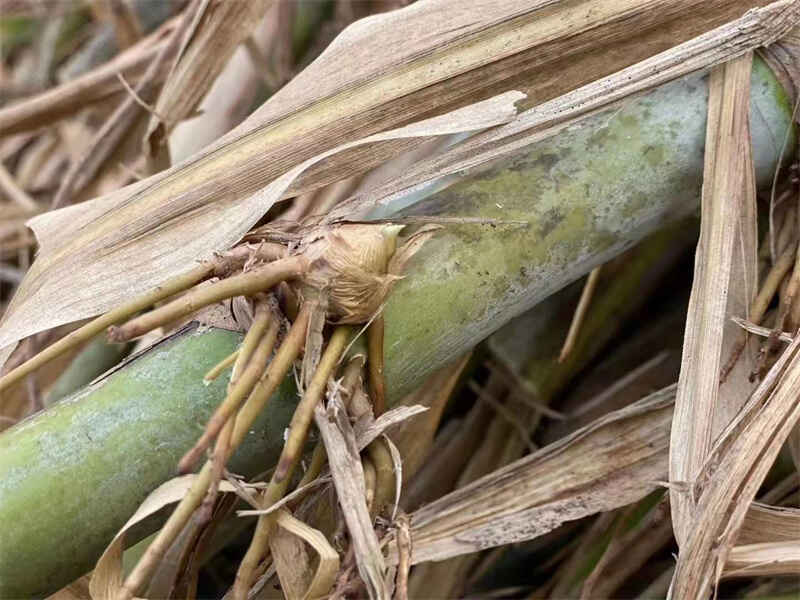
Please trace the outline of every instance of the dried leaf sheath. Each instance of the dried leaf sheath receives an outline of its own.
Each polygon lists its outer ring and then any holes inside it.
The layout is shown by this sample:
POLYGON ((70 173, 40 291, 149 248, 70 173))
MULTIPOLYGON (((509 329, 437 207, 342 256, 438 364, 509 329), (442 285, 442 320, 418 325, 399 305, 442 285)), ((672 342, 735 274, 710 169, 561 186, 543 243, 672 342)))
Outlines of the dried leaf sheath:
POLYGON ((733 548, 750 506, 767 473, 793 428, 800 420, 800 404, 796 401, 800 393, 800 336, 783 353, 737 416, 720 437, 702 471, 703 485, 693 516, 698 525, 690 530, 680 550, 671 588, 671 598, 701 598, 710 596, 723 573, 728 557, 733 555, 733 548))
POLYGON ((721 369, 741 333, 731 321, 732 315, 747 308, 756 292, 755 255, 755 192, 749 122, 750 79, 752 56, 748 54, 712 70, 709 85, 709 101, 702 200, 701 232, 695 259, 694 282, 688 311, 682 361, 670 447, 670 479, 675 485, 670 491, 671 505, 676 536, 680 544, 693 526, 693 492, 679 491, 679 486, 687 486, 692 491, 714 440, 727 423, 720 415, 729 419, 747 398, 750 388, 740 371, 750 372, 747 352, 741 357, 743 365, 724 388, 724 396, 720 391, 721 369))

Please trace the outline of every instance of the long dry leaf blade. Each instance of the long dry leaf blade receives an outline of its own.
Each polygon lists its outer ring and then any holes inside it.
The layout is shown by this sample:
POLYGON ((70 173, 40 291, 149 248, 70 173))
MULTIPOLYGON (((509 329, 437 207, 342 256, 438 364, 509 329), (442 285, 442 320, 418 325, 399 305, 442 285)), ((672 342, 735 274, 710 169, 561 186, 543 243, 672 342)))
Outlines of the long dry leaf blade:
MULTIPOLYGON (((709 102, 701 208, 701 231, 696 253, 693 286, 688 310, 680 375, 670 445, 670 479, 674 483, 692 488, 715 439, 746 400, 751 390, 746 378, 752 367, 745 359, 739 373, 732 373, 721 398, 720 376, 726 359, 741 335, 730 317, 748 307, 755 293, 755 183, 749 127, 749 97, 752 56, 748 54, 713 70, 709 82, 709 102), (730 406, 720 416, 721 406, 730 406)), ((670 490, 673 525, 679 544, 684 541, 693 524, 693 494, 680 492, 676 484, 670 490)))
POLYGON ((800 393, 800 336, 798 336, 779 358, 733 422, 727 427, 707 459, 704 471, 698 474, 702 483, 702 492, 692 515, 696 526, 690 529, 681 547, 671 588, 671 598, 703 598, 709 596, 720 577, 750 505, 782 446, 800 417, 800 404, 796 401, 800 393))
MULTIPOLYGON (((666 452, 675 386, 671 386, 626 408, 608 415, 567 437, 447 495, 413 513, 411 517, 412 563, 447 558, 533 538, 545 534, 563 523, 637 501, 658 487, 657 481, 667 472, 666 452)), ((396 546, 390 547, 390 560, 396 561, 396 546)))
POLYGON ((306 160, 253 194, 242 198, 229 188, 213 182, 181 197, 181 203, 159 207, 155 223, 150 215, 141 213, 141 205, 131 201, 131 196, 148 187, 147 181, 123 189, 119 194, 45 214, 29 223, 43 243, 39 254, 0 322, 0 366, 16 341, 35 332, 106 311, 126 299, 138 295, 205 258, 236 243, 284 193, 291 183, 306 169, 346 149, 388 140, 443 135, 489 127, 510 120, 516 114, 515 103, 523 97, 519 92, 508 92, 499 96, 443 115, 339 146, 306 160), (166 221, 170 226, 153 226, 166 221))
MULTIPOLYGON (((657 487, 667 471, 669 431, 676 385, 672 385, 632 405, 601 418, 567 437, 447 495, 417 511, 411 515, 412 559, 414 563, 440 560, 505 544, 514 543, 538 537, 568 521, 635 502, 657 487)), ((762 530, 759 537, 743 537, 742 543, 788 541, 777 529, 792 537, 800 524, 799 512, 754 504, 746 511, 744 528, 748 531, 762 530)), ((397 559, 396 545, 390 545, 388 559, 393 565, 397 559)))
POLYGON ((160 94, 146 134, 147 147, 151 156, 156 154, 157 148, 176 125, 192 113, 208 91, 233 54, 239 44, 249 37, 271 5, 273 0, 251 0, 247 2, 210 2, 198 15, 198 22, 181 50, 160 94))
POLYGON ((698 70, 705 69, 768 44, 790 31, 800 20, 800 5, 795 1, 781 0, 761 9, 753 9, 740 18, 623 69, 540 104, 522 113, 513 122, 478 135, 442 153, 420 162, 380 186, 360 192, 338 206, 328 215, 330 220, 363 216, 378 204, 387 204, 411 194, 432 181, 447 175, 458 174, 511 154, 523 147, 553 135, 562 129, 591 114, 611 107, 629 97, 698 70))

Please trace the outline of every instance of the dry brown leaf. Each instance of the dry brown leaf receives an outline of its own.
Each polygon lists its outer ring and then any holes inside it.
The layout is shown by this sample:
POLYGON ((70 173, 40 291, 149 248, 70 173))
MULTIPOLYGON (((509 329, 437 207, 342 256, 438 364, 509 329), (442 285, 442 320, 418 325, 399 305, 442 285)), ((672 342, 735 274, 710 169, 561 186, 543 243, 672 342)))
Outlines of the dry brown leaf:
MULTIPOLYGON (((486 128, 510 120, 516 112, 514 104, 523 97, 519 92, 508 92, 491 99, 430 119, 343 145, 313 157, 280 176, 254 194, 243 198, 216 182, 192 191, 176 203, 154 206, 154 214, 149 214, 141 202, 132 201, 138 193, 167 182, 171 171, 137 183, 99 199, 47 213, 29 223, 39 237, 42 249, 0 322, 0 366, 17 340, 38 331, 105 311, 124 300, 158 285, 165 279, 185 270, 199 260, 236 243, 282 195, 294 179, 307 168, 345 149, 392 139, 434 136, 486 128), (169 221, 170 227, 157 226, 169 221)), ((251 171, 246 174, 251 183, 261 174, 251 171)), ((147 193, 140 199, 147 204, 155 197, 147 193)), ((239 160, 233 151, 227 160, 239 160)), ((182 177, 182 184, 192 177, 182 177)))
MULTIPOLYGON (((89 583, 89 589, 92 600, 116 600, 122 590, 123 577, 122 568, 122 556, 125 545, 125 532, 138 522, 155 513, 167 505, 180 501, 191 487, 196 475, 192 474, 174 478, 164 483, 148 495, 136 511, 115 536, 98 561, 89 583)), ((234 492, 235 488, 226 481, 221 481, 220 486, 220 492, 234 492)))
MULTIPOLYGON (((746 401, 753 387, 747 379, 754 366, 750 352, 742 352, 736 368, 720 386, 721 371, 744 334, 730 318, 745 313, 756 293, 757 280, 756 265, 755 181, 749 125, 749 102, 752 55, 747 54, 712 70, 709 83, 709 110, 706 135, 704 177, 701 202, 701 231, 696 253, 693 286, 688 310, 682 360, 670 446, 670 481, 692 488, 715 439, 746 401)), ((675 537, 681 545, 691 529, 699 525, 693 521, 694 493, 683 493, 675 486, 669 490, 675 537)))
POLYGON ((357 446, 360 451, 366 448, 371 442, 379 437, 389 428, 409 419, 414 416, 429 411, 428 407, 417 405, 400 406, 384 413, 376 419, 361 419, 354 425, 357 446))
POLYGON ((339 567, 339 555, 321 532, 296 519, 288 511, 281 509, 278 514, 277 520, 278 530, 270 540, 270 549, 283 590, 288 600, 315 600, 326 596, 335 582, 339 567), (298 544, 298 539, 307 543, 318 553, 319 560, 316 570, 312 572, 309 558, 302 543, 298 544))
MULTIPOLYGON (((124 93, 124 88, 117 76, 120 72, 130 84, 135 84, 150 63, 166 44, 170 34, 177 24, 178 19, 172 19, 151 34, 106 63, 79 77, 47 90, 40 94, 0 109, 0 136, 12 135, 17 132, 44 127, 64 117, 93 104, 124 93)), ((156 80, 161 81, 167 75, 167 68, 159 70, 156 80)))
POLYGON ((366 502, 366 486, 356 437, 339 394, 330 394, 327 410, 321 403, 315 407, 314 419, 324 442, 334 484, 353 547, 357 567, 371 599, 389 600, 391 596, 385 582, 386 567, 379 543, 366 502))
POLYGON ((155 155, 173 128, 195 110, 231 57, 239 44, 249 37, 272 3, 272 0, 251 0, 247 2, 207 2, 198 10, 191 28, 178 53, 157 102, 146 133, 146 147, 151 157, 155 155))
POLYGON ((720 577, 746 516, 748 508, 791 430, 800 419, 800 404, 796 401, 800 393, 800 336, 798 336, 779 358, 732 423, 727 427, 708 456, 703 472, 698 474, 701 492, 692 516, 697 525, 689 531, 681 547, 671 588, 671 598, 703 598, 709 596, 720 577))
MULTIPOLYGON (((412 563, 438 560, 538 537, 568 521, 635 502, 659 486, 658 482, 667 473, 669 432, 676 385, 672 385, 628 407, 606 415, 567 437, 447 495, 418 510, 411 515, 412 563)), ((793 539, 800 523, 800 512, 754 504, 747 510, 748 504, 741 504, 746 512, 743 531, 760 533, 742 533, 741 543, 750 545, 753 541, 779 543, 793 539)), ((394 544, 389 546, 389 563, 394 564, 398 558, 394 544)))
POLYGON ((794 575, 800 574, 800 538, 791 541, 775 542, 736 546, 731 551, 722 574, 722 578, 735 577, 794 575))
POLYGON ((446 175, 459 174, 515 152, 525 146, 546 138, 592 114, 611 107, 627 98, 695 71, 705 69, 768 44, 782 36, 800 21, 800 5, 792 0, 779 0, 762 9, 753 9, 740 18, 600 79, 592 78, 591 83, 544 102, 522 113, 510 123, 475 136, 447 151, 420 162, 382 185, 357 193, 330 212, 327 219, 362 217, 377 205, 389 204, 414 192, 434 180, 446 175))
POLYGON ((771 506, 753 502, 736 539, 736 544, 745 545, 774 542, 784 542, 796 540, 800 540, 800 509, 771 506))
MULTIPOLYGON (((657 481, 667 472, 666 452, 675 386, 671 386, 630 406, 601 418, 571 435, 447 495, 411 514, 412 563, 443 559, 533 538, 548 532, 565 522, 632 503, 658 487, 657 481)), ((389 560, 393 563, 397 561, 396 546, 389 548, 389 560)))

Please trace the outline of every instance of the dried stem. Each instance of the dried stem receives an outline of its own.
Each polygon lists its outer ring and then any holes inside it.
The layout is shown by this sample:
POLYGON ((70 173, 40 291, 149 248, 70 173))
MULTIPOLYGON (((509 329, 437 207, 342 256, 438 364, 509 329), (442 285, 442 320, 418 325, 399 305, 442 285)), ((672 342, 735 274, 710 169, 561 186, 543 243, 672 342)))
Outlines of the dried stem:
POLYGON ((773 327, 769 334, 768 338, 763 344, 758 363, 758 373, 761 378, 766 374, 769 357, 779 348, 781 335, 786 327, 787 321, 791 319, 790 312, 800 289, 800 244, 795 251, 794 268, 781 290, 778 314, 773 327))
POLYGON ((209 522, 211 518, 214 504, 218 493, 219 485, 223 475, 225 465, 230 454, 230 445, 234 424, 234 418, 230 417, 224 424, 217 438, 213 454, 211 458, 211 476, 206 493, 199 512, 199 522, 203 524, 209 522))
POLYGON ((188 272, 171 279, 145 294, 95 319, 56 342, 0 378, 0 392, 42 366, 75 347, 87 341, 108 328, 157 302, 183 291, 211 276, 224 277, 237 268, 241 267, 248 259, 275 260, 285 256, 286 249, 283 245, 263 243, 254 250, 243 245, 221 254, 212 260, 206 261, 188 272))
POLYGON ((194 511, 202 502, 211 481, 212 462, 206 462, 189 491, 182 499, 126 579, 121 590, 119 600, 132 600, 137 593, 147 583, 174 540, 178 537, 194 511))
MULTIPOLYGON (((317 368, 306 391, 296 409, 290 424, 290 434, 284 446, 275 471, 265 492, 260 501, 261 508, 267 508, 282 498, 287 488, 305 442, 315 407, 324 394, 328 381, 335 369, 351 335, 350 327, 338 326, 334 332, 320 360, 317 368)), ((278 513, 270 513, 259 518, 250 546, 241 562, 235 581, 233 591, 234 600, 245 600, 252 583, 255 570, 266 554, 270 537, 275 525, 278 513)))
POLYGON ((304 304, 287 335, 276 352, 264 377, 259 381, 246 401, 237 414, 232 439, 232 448, 238 446, 243 440, 252 424, 263 409, 290 369, 303 347, 311 310, 310 306, 304 304))
POLYGON ((590 273, 585 283, 566 338, 558 359, 559 362, 563 363, 574 348, 582 324, 586 315, 600 275, 601 267, 596 267, 590 273))
POLYGON ((749 320, 756 324, 760 323, 780 284, 785 276, 793 265, 795 261, 796 244, 792 244, 783 251, 765 279, 751 307, 749 320))
POLYGON ((327 460, 327 456, 325 447, 323 441, 318 441, 314 449, 309 465, 297 486, 298 489, 310 483, 319 476, 327 460))
POLYGON ((24 209, 36 213, 40 210, 36 202, 20 187, 6 168, 0 162, 0 191, 12 201, 24 209))
MULTIPOLYGON (((263 379, 258 383, 237 415, 230 442, 232 453, 244 439, 250 427, 284 378, 299 354, 303 344, 310 311, 307 307, 303 307, 285 339, 274 356, 263 379)), ((125 580, 121 600, 131 600, 151 577, 161 558, 188 521, 195 509, 201 504, 211 482, 212 470, 212 461, 207 461, 196 478, 191 489, 178 505, 164 526, 158 533, 140 560, 125 580)))
MULTIPOLYGON (((795 261, 796 244, 792 243, 789 247, 785 249, 767 275, 756 297, 751 304, 748 317, 750 322, 755 325, 759 325, 780 284, 795 261)), ((722 369, 720 379, 724 381, 735 365, 745 347, 747 338, 745 333, 740 341, 733 347, 730 357, 722 369)))
POLYGON ((368 361, 369 387, 372 398, 374 416, 378 417, 386 410, 386 399, 384 371, 384 355, 383 351, 385 323, 384 316, 381 314, 374 318, 367 329, 368 361))
POLYGON ((109 339, 117 342, 126 341, 142 335, 160 326, 190 314, 208 305, 239 295, 250 295, 267 290, 281 282, 302 275, 308 267, 308 260, 300 255, 286 257, 204 287, 198 288, 171 302, 138 317, 121 326, 109 328, 109 339))
POLYGON ((245 336, 240 347, 231 356, 235 353, 237 357, 232 371, 228 387, 228 391, 237 383, 247 367, 269 325, 275 325, 275 320, 270 318, 269 306, 261 297, 256 305, 253 321, 245 336))
MULTIPOLYGON (((239 566, 233 588, 233 600, 246 600, 260 562, 267 552, 269 540, 276 523, 278 515, 276 511, 259 517, 254 534, 249 547, 239 566)), ((288 478, 280 483, 275 483, 274 478, 270 483, 262 498, 262 508, 266 508, 279 501, 283 496, 288 486, 288 478)))

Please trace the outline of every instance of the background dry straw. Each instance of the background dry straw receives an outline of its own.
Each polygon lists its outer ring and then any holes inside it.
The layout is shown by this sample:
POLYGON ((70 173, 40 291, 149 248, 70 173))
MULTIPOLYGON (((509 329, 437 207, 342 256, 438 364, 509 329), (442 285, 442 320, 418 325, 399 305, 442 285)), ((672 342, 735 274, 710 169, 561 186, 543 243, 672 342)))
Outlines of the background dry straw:
POLYGON ((574 0, 179 1, 108 0, 63 2, 6 0, 0 7, 0 496, 0 596, 62 598, 490 598, 793 598, 800 594, 800 340, 800 213, 794 131, 800 75, 800 3, 794 1, 574 0))

